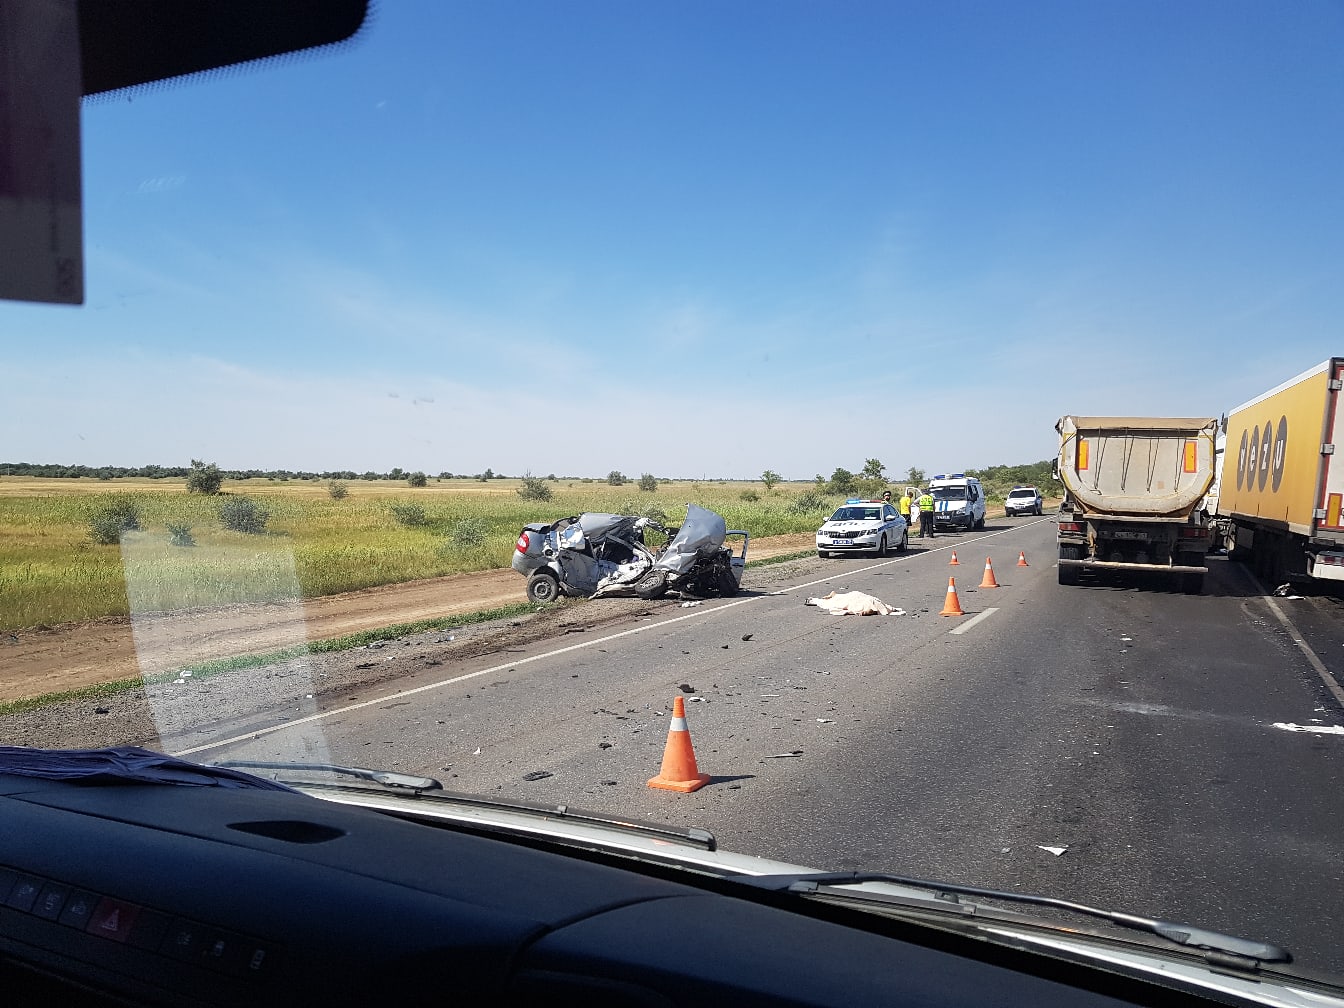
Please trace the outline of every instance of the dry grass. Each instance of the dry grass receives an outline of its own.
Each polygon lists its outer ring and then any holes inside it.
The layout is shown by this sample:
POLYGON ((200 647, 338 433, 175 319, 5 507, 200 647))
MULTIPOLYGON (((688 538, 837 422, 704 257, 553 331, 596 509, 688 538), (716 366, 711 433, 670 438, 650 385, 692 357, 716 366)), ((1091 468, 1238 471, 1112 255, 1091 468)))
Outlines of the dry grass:
POLYGON ((127 613, 136 610, 204 606, 275 598, 310 597, 460 572, 508 567, 517 533, 524 524, 590 511, 634 513, 655 505, 675 525, 689 500, 723 513, 730 527, 747 529, 754 536, 812 531, 823 517, 817 513, 795 515, 788 506, 805 486, 784 485, 767 492, 761 484, 742 482, 664 482, 656 492, 577 481, 550 482, 555 497, 549 502, 525 502, 516 493, 520 480, 433 480, 418 490, 394 481, 348 481, 349 497, 332 501, 324 481, 225 481, 224 492, 258 497, 271 512, 265 535, 247 535, 222 529, 217 513, 221 498, 187 495, 183 479, 70 480, 0 477, 0 628, 12 629, 127 613), (97 545, 89 539, 89 519, 100 510, 124 498, 133 501, 141 516, 141 530, 126 534, 121 545, 97 545), (393 518, 392 504, 416 503, 425 510, 426 524, 407 527, 393 518), (170 546, 169 524, 190 527, 196 547, 170 546), (460 533, 465 522, 483 531, 479 543, 460 533), (755 502, 740 499, 747 489, 760 496, 755 502))

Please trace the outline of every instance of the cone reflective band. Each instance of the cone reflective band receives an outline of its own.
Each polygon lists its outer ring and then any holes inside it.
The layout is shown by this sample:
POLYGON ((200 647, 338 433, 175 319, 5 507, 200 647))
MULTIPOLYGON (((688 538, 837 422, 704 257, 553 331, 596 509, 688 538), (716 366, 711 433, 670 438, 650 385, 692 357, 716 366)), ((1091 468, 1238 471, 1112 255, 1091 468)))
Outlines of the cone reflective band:
POLYGON ((1188 440, 1184 442, 1183 463, 1183 473, 1190 474, 1197 472, 1197 442, 1192 440, 1188 440))
POLYGON ((685 704, 682 696, 676 696, 674 700, 672 717, 659 776, 648 780, 648 787, 683 792, 692 792, 709 782, 711 776, 699 772, 696 762, 685 717, 685 704))

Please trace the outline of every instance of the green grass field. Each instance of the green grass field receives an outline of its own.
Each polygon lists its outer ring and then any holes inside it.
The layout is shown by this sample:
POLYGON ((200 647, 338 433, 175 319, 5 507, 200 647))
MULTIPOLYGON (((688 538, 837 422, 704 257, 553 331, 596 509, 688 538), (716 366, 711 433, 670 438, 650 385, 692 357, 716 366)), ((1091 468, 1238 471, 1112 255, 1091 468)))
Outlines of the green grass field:
POLYGON ((9 630, 77 620, 141 611, 322 595, 454 573, 507 567, 521 526, 587 511, 640 513, 657 506, 677 525, 690 501, 722 513, 730 528, 746 529, 753 537, 813 531, 839 499, 828 496, 821 507, 799 512, 794 503, 811 485, 785 484, 770 490, 749 482, 664 482, 656 492, 640 492, 632 482, 617 488, 602 482, 556 482, 550 502, 529 502, 518 497, 519 480, 435 481, 418 490, 388 481, 350 481, 348 498, 331 500, 325 482, 251 480, 225 482, 225 495, 250 497, 271 510, 266 532, 257 536, 224 529, 218 515, 222 497, 188 495, 183 480, 96 480, 43 479, 8 476, 0 480, 0 626, 9 630), (99 512, 128 499, 139 513, 140 530, 126 533, 120 545, 93 542, 90 521, 99 512), (396 519, 393 507, 423 509, 424 524, 406 525, 396 519), (195 546, 172 546, 169 525, 189 527, 195 546))

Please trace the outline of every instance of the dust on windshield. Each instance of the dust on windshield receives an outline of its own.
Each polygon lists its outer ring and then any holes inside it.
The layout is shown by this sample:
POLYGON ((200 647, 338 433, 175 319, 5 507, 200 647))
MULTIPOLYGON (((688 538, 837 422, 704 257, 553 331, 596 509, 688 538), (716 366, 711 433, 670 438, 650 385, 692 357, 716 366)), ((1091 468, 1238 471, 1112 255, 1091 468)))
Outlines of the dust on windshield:
POLYGON ((1247 569, 1218 553, 1201 596, 1145 581, 1058 585, 1056 523, 1004 515, 1012 486, 1034 483, 1053 508, 1059 416, 1217 416, 1316 363, 1340 313, 1344 104, 1339 6, 1083 5, 436 3, 382 4, 367 29, 340 51, 85 102, 82 111, 87 302, 79 308, 0 303, 7 353, 0 486, 0 742, 55 748, 137 743, 198 759, 328 761, 435 777, 451 790, 583 807, 714 830, 723 848, 820 869, 874 868, 1077 899, 1281 942, 1319 969, 1344 974, 1344 954, 1320 937, 1344 930, 1338 728, 1344 714, 1291 640, 1320 635, 1326 656, 1344 654, 1333 602, 1310 598, 1309 633, 1286 639, 1247 569), (845 500, 914 497, 945 471, 976 476, 987 506, 983 530, 939 526, 824 538, 823 523, 881 517, 845 500), (678 697, 707 783, 690 792, 655 789, 678 697), (604 552, 582 538, 551 546, 545 528, 580 515, 622 516, 650 531, 604 552), (722 519, 703 551, 674 566, 657 560, 696 506, 722 519), (858 592, 881 603, 844 616, 804 602, 858 592))

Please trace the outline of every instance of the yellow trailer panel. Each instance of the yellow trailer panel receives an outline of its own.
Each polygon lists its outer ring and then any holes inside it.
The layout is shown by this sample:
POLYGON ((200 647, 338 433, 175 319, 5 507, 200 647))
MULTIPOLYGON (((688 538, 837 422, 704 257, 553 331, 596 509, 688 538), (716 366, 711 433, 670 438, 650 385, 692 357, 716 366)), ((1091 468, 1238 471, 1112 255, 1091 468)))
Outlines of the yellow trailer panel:
POLYGON ((1334 529, 1344 532, 1338 507, 1332 520, 1327 514, 1331 495, 1326 484, 1344 483, 1342 466, 1331 466, 1340 378, 1344 377, 1344 358, 1333 358, 1232 411, 1228 416, 1218 512, 1236 519, 1250 520, 1311 537, 1334 521, 1334 529))

